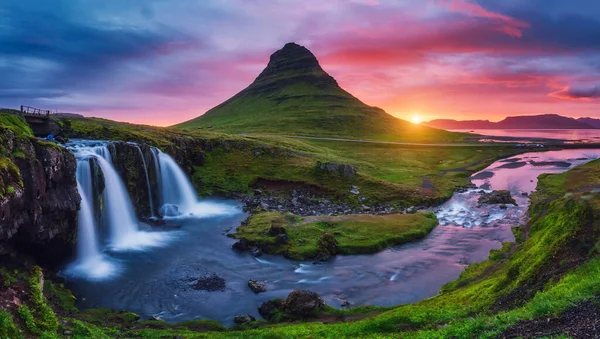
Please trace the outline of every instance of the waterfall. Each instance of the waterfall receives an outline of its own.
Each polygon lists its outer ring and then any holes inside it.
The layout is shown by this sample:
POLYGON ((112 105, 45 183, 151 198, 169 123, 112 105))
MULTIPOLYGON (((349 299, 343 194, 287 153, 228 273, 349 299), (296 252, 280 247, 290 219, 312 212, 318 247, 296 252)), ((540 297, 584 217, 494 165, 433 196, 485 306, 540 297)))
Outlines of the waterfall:
POLYGON ((113 165, 111 154, 107 146, 106 145, 102 145, 100 146, 96 146, 92 148, 92 151, 96 154, 100 156, 104 159, 105 159, 112 167, 113 165))
POLYGON ((78 259, 83 262, 88 262, 100 256, 100 252, 96 235, 96 227, 94 222, 93 211, 89 202, 92 200, 92 179, 89 159, 84 159, 78 162, 76 175, 77 181, 77 187, 81 197, 80 209, 78 213, 78 230, 79 236, 77 250, 78 248, 78 259))
POLYGON ((150 181, 148 173, 148 171, 146 163, 145 158, 141 149, 139 145, 135 144, 136 147, 139 153, 142 160, 143 165, 146 178, 148 195, 149 197, 150 213, 151 217, 154 217, 154 207, 151 188, 150 181))
POLYGON ((160 171, 160 175, 162 199, 161 214, 167 217, 171 217, 179 215, 192 213, 194 208, 198 203, 198 198, 194 189, 190 181, 184 172, 170 156, 157 149, 160 171))

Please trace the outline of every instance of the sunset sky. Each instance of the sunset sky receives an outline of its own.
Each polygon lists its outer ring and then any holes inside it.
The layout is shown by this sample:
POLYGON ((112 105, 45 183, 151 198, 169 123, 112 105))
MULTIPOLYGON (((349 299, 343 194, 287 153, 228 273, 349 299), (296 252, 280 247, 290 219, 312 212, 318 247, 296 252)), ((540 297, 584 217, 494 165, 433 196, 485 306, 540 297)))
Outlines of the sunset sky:
POLYGON ((269 55, 290 41, 305 45, 316 55, 324 69, 337 79, 341 86, 368 104, 381 107, 393 115, 410 120, 415 114, 426 120, 441 118, 498 120, 511 115, 554 113, 576 117, 585 116, 600 117, 600 0, 418 0, 411 1, 389 0, 238 0, 224 1, 158 0, 131 1, 117 0, 0 0, 0 107, 17 107, 22 104, 66 112, 75 112, 117 120, 160 125, 170 125, 198 116, 246 87, 267 64, 269 55))

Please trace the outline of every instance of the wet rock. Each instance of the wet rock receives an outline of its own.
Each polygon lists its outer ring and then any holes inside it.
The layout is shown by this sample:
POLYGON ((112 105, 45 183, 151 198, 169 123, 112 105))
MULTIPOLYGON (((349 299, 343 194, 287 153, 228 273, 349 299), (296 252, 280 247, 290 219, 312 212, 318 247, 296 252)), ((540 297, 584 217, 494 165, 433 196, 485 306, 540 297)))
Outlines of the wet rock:
POLYGON ((317 244, 318 251, 317 258, 319 261, 323 261, 327 260, 333 256, 337 255, 337 241, 332 234, 327 232, 323 232, 320 237, 317 244))
POLYGON ((195 281, 191 287, 195 290, 201 290, 211 292, 220 291, 224 291, 226 287, 225 279, 215 274, 211 274, 200 278, 195 281))
POLYGON ((305 316, 313 314, 317 310, 325 305, 325 304, 321 297, 316 293, 311 291, 305 290, 297 290, 290 293, 286 299, 283 308, 285 311, 287 313, 298 316, 305 316))
POLYGON ((243 324, 257 320, 250 314, 244 314, 246 315, 241 315, 234 317, 234 320, 233 320, 235 324, 243 324))
POLYGON ((352 177, 356 176, 357 172, 357 168, 355 166, 346 164, 339 164, 327 162, 323 163, 319 161, 316 165, 318 169, 323 170, 329 173, 336 174, 341 174, 348 177, 352 177))
POLYGON ((244 239, 240 239, 240 240, 233 244, 232 247, 234 250, 239 251, 248 251, 250 248, 250 244, 248 240, 244 239))
POLYGON ((480 204, 512 204, 516 206, 518 205, 511 195, 509 191, 503 190, 498 191, 493 191, 489 193, 484 193, 479 197, 478 202, 480 204))
POLYGON ((250 250, 250 251, 254 257, 258 257, 262 255, 263 253, 261 249, 257 247, 252 247, 250 250))
POLYGON ((499 207, 501 209, 507 209, 507 205, 505 204, 500 204, 499 207))
POLYGON ((155 321, 161 321, 162 323, 163 319, 159 316, 153 316, 149 319, 155 321))
POLYGON ((267 284, 264 282, 253 280, 249 280, 248 283, 249 288, 255 293, 258 294, 262 292, 266 292, 267 290, 267 284))
POLYGON ((270 300, 262 303, 258 309, 261 316, 267 320, 269 320, 273 318, 277 313, 282 312, 283 312, 283 307, 285 303, 284 299, 279 298, 278 299, 270 300))
POLYGON ((521 195, 525 197, 529 196, 530 195, 526 192, 522 192, 521 195))

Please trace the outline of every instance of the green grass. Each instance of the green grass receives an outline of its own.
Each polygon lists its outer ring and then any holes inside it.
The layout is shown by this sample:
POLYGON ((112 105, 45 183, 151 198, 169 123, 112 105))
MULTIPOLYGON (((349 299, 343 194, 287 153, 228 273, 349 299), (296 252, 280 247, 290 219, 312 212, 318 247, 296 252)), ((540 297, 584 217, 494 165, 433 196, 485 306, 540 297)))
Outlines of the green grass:
POLYGON ((255 184, 259 179, 291 182, 318 189, 324 196, 359 205, 358 197, 349 193, 352 186, 358 186, 367 203, 385 202, 391 204, 411 205, 418 204, 436 204, 450 197, 456 187, 468 184, 469 175, 500 158, 521 151, 508 146, 486 147, 482 146, 460 147, 414 147, 397 145, 292 139, 279 137, 230 135, 203 130, 192 132, 121 123, 100 119, 64 119, 63 124, 68 125, 68 136, 96 139, 125 140, 151 144, 169 152, 187 152, 190 156, 189 161, 194 164, 192 180, 201 195, 220 194, 224 195, 251 194, 255 184), (354 165, 358 170, 358 175, 352 178, 316 169, 318 161, 354 165), (421 187, 424 179, 432 183, 434 189, 421 187))
POLYGON ((390 246, 402 244, 425 237, 437 224, 437 220, 433 214, 427 213, 378 215, 348 215, 333 217, 313 217, 301 218, 292 214, 286 214, 278 212, 269 212, 254 215, 250 217, 247 224, 239 227, 234 236, 239 239, 245 239, 255 244, 269 253, 285 255, 290 258, 298 260, 314 259, 320 255, 320 248, 319 243, 324 233, 331 234, 337 242, 337 254, 348 254, 374 253, 390 246), (277 244, 275 236, 270 236, 269 231, 272 226, 284 228, 289 239, 286 244, 277 244))
POLYGON ((20 115, 16 114, 4 113, 0 112, 0 126, 9 129, 16 136, 33 137, 33 133, 31 129, 24 119, 20 115))

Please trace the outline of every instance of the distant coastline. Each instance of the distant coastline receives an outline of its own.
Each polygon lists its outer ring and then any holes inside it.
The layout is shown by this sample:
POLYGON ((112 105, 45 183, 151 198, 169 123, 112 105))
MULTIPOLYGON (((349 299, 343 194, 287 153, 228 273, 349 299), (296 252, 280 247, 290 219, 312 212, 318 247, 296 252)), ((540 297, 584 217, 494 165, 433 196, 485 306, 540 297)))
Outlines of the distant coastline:
POLYGON ((600 119, 590 118, 577 118, 579 119, 552 114, 543 114, 545 115, 519 116, 508 117, 501 121, 497 122, 492 122, 488 120, 464 120, 462 121, 450 119, 438 119, 427 122, 423 122, 422 124, 430 127, 448 130, 505 130, 509 129, 522 130, 551 130, 555 129, 560 130, 587 129, 600 129, 600 119))

